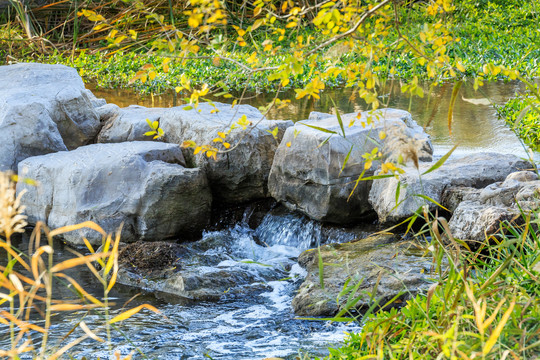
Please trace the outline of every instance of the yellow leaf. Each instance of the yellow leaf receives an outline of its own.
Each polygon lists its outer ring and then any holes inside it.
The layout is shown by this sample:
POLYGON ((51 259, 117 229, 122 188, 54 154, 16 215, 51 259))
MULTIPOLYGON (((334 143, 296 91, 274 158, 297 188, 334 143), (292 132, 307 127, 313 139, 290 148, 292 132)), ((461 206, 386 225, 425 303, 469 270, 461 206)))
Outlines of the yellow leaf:
POLYGON ((226 149, 229 149, 230 148, 230 144, 226 142, 224 142, 223 145, 226 149))
POLYGON ((286 28, 292 28, 297 26, 297 22, 296 21, 292 21, 288 23, 287 22, 286 28))
POLYGON ((156 76, 156 73, 154 71, 150 71, 148 75, 148 77, 151 79, 149 80, 154 80, 156 76))
POLYGON ((98 253, 81 257, 66 260, 56 265, 51 268, 51 272, 58 272, 66 269, 75 267, 84 264, 89 263, 98 259, 104 258, 110 255, 110 253, 98 253))
POLYGON ((386 138, 386 133, 384 131, 380 131, 382 132, 379 132, 379 137, 382 141, 383 140, 386 138))
POLYGON ((51 305, 50 310, 53 311, 73 311, 87 309, 91 309, 95 308, 100 307, 100 305, 94 304, 53 304, 55 305, 51 305))
POLYGON ((95 223, 91 221, 87 221, 79 224, 65 226, 51 231, 49 235, 53 237, 57 235, 73 231, 81 229, 86 228, 92 229, 98 232, 102 235, 105 236, 107 235, 105 231, 98 225, 95 223))
POLYGON ((497 341, 502 331, 512 312, 516 302, 514 298, 507 310, 503 315, 500 321, 495 329, 488 339, 482 351, 483 355, 487 355, 491 350, 497 341))
POLYGON ((148 309, 156 313, 160 314, 160 311, 156 308, 155 307, 148 304, 143 304, 141 305, 126 311, 120 314, 109 321, 110 324, 112 324, 129 318, 134 315, 140 311, 144 308, 148 309))
POLYGON ((84 332, 91 338, 96 341, 100 342, 104 342, 104 340, 91 331, 83 320, 79 323, 79 325, 84 332))
POLYGON ((287 142, 286 145, 287 147, 291 147, 291 142, 287 142))
POLYGON ((198 146, 194 151, 194 153, 195 155, 199 153, 202 149, 202 147, 198 146))

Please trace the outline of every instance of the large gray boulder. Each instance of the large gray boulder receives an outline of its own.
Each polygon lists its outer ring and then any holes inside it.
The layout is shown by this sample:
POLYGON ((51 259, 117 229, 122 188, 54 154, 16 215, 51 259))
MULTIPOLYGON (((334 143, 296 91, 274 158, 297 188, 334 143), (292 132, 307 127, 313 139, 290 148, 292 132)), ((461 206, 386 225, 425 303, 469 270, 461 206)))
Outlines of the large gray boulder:
POLYGON ((185 149, 184 154, 188 163, 205 169, 215 200, 231 204, 250 201, 268 196, 267 181, 275 151, 286 128, 293 125, 291 121, 277 121, 267 120, 260 111, 249 105, 238 105, 233 107, 229 104, 215 103, 201 103, 196 109, 186 105, 167 109, 150 109, 138 106, 131 106, 121 110, 117 116, 111 118, 99 136, 99 142, 119 142, 123 141, 149 139, 144 133, 150 130, 146 120, 157 121, 165 133, 162 141, 179 144, 191 140, 200 145, 212 145, 224 152, 217 154, 216 161, 201 153, 194 155, 193 148, 185 149), (219 138, 218 132, 225 132, 244 115, 249 124, 245 130, 238 126, 224 140, 232 145, 230 151, 213 139, 219 138), (277 127, 277 139, 270 133, 277 127))
POLYGON ((526 213, 540 209, 540 181, 536 173, 529 171, 522 171, 509 174, 504 181, 492 184, 477 192, 475 196, 468 196, 467 200, 461 202, 454 211, 449 223, 450 229, 454 237, 474 243, 483 242, 490 236, 501 231, 501 222, 505 221, 510 222, 514 221, 521 222, 522 220, 520 215, 522 211, 526 213))
POLYGON ((103 101, 96 99, 90 91, 86 90, 82 80, 75 69, 60 65, 52 65, 33 63, 23 63, 14 65, 0 66, 0 170, 16 170, 18 162, 28 157, 60 151, 70 150, 89 143, 94 140, 101 126, 95 107, 103 105, 103 101))
MULTIPOLYGON (((28 190, 24 197, 29 224, 44 221, 51 229, 92 220, 109 232, 114 232, 123 222, 122 239, 126 243, 138 240, 158 240, 199 233, 208 222, 211 205, 211 196, 204 173, 199 169, 185 168, 183 155, 178 145, 166 144, 155 142, 130 142, 118 144, 97 144, 85 146, 69 152, 61 152, 29 158, 19 163, 19 173, 40 183, 35 188, 20 181, 17 186, 17 191, 28 190)), ((101 244, 101 236, 91 230, 64 234, 65 240, 73 244, 82 244, 82 235, 94 244, 101 244)))
POLYGON ((405 173, 399 175, 399 179, 394 177, 374 180, 369 196, 369 201, 377 213, 380 222, 397 222, 411 216, 422 206, 426 205, 432 210, 436 209, 437 205, 421 196, 426 196, 438 203, 442 201, 444 190, 455 187, 463 187, 482 188, 490 184, 503 180, 512 172, 530 168, 531 164, 514 155, 494 153, 480 153, 449 160, 435 171, 422 175, 427 170, 434 164, 428 163, 421 163, 419 169, 412 166, 404 167, 405 173), (396 194, 399 185, 399 197, 396 203, 396 194))
POLYGON ((379 235, 347 243, 326 245, 320 248, 321 259, 325 265, 322 272, 324 288, 321 286, 319 266, 319 253, 317 249, 308 250, 301 254, 298 260, 301 266, 305 267, 307 271, 307 277, 292 302, 296 315, 305 316, 334 316, 344 307, 348 300, 356 297, 360 299, 350 310, 364 310, 371 305, 371 295, 378 280, 377 291, 373 298, 379 301, 380 307, 396 296, 401 294, 400 302, 429 286, 432 275, 432 257, 423 257, 423 251, 416 245, 407 241, 398 241, 393 235, 379 235), (344 291, 345 287, 350 287, 349 291, 344 291), (359 282, 358 288, 353 289, 359 282))
MULTIPOLYGON (((408 112, 394 109, 382 109, 371 114, 367 112, 342 115, 345 136, 342 136, 342 131, 336 116, 329 117, 319 114, 312 117, 319 120, 310 120, 297 123, 286 131, 282 141, 276 152, 269 178, 269 189, 272 196, 291 210, 297 210, 316 220, 343 224, 355 222, 373 210, 367 199, 372 182, 366 181, 359 182, 352 197, 349 197, 355 186, 356 181, 363 172, 366 161, 363 155, 371 152, 376 146, 388 157, 395 157, 399 147, 397 143, 401 142, 414 151, 421 160, 431 160, 432 148, 428 135, 412 119, 408 112), (387 135, 386 140, 379 140, 379 134, 383 130, 387 135), (348 126, 353 119, 357 125, 348 126), (364 127, 360 123, 371 123, 364 127)), ((379 163, 374 162, 372 166, 364 172, 364 177, 372 176, 379 163)))

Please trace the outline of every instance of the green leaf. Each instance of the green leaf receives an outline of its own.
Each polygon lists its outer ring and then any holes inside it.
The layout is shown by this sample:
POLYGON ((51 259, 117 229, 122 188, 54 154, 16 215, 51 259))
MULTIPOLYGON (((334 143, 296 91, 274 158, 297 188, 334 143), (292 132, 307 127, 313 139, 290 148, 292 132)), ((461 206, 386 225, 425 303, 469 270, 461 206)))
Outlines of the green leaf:
POLYGON ((425 195, 421 194, 415 194, 413 195, 424 199, 438 206, 447 211, 449 211, 448 209, 443 206, 433 199, 425 195))
POLYGON ((331 98, 332 104, 333 102, 334 107, 336 110, 336 116, 339 124, 342 131, 343 137, 345 138, 346 136, 344 127, 341 116, 337 107, 335 103, 333 98, 331 98))
POLYGON ((401 181, 398 181, 398 184, 396 190, 395 198, 396 208, 398 205, 400 195, 401 183, 401 181))
POLYGON ((394 175, 389 174, 387 175, 376 175, 368 177, 362 178, 360 180, 364 181, 380 179, 394 177, 394 175))
POLYGON ((450 136, 452 133, 451 128, 453 116, 453 111, 456 99, 463 81, 459 80, 461 81, 456 82, 453 88, 451 99, 448 112, 448 125, 450 136))
POLYGON ((299 124, 315 129, 325 133, 336 134, 337 134, 337 132, 320 127, 300 122, 299 124))
POLYGON ((452 149, 443 156, 438 161, 422 174, 423 175, 427 174, 437 169, 444 164, 457 147, 458 146, 456 143, 452 149))
POLYGON ((343 322, 351 322, 355 320, 356 319, 343 317, 325 318, 309 318, 299 317, 294 319, 300 320, 319 321, 324 321, 343 322))
POLYGON ((352 144, 350 149, 345 158, 344 161, 343 165, 338 175, 338 176, 341 175, 341 174, 345 167, 349 159, 349 158, 354 146, 354 144, 352 144))
POLYGON ((322 143, 317 146, 317 148, 319 148, 323 146, 329 141, 332 136, 331 134, 329 137, 325 139, 322 143))
POLYGON ((319 275, 319 279, 321 287, 321 289, 325 290, 324 289, 324 265, 321 252, 320 250, 320 246, 318 246, 318 259, 319 275))

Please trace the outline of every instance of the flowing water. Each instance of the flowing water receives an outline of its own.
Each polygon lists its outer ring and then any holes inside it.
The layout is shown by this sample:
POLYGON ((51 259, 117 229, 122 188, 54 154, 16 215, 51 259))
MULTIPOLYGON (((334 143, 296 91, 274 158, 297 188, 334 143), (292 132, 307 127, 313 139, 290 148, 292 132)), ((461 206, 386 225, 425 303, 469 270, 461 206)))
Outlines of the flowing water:
MULTIPOLYGON (((327 355, 327 347, 342 341, 345 332, 361 330, 356 324, 332 324, 322 321, 296 320, 291 308, 291 299, 306 273, 295 261, 302 251, 324 243, 349 241, 365 234, 368 229, 350 229, 330 228, 300 216, 283 211, 278 208, 267 214, 253 230, 246 219, 219 230, 206 232, 200 241, 185 245, 191 255, 185 261, 202 273, 218 272, 239 277, 238 282, 242 284, 232 289, 218 302, 190 301, 160 293, 144 293, 131 301, 127 307, 150 303, 159 308, 163 315, 142 311, 121 324, 122 333, 113 330, 113 347, 124 355, 138 349, 150 358, 169 359, 262 359, 268 357, 293 358, 303 351, 316 355, 327 355)), ((451 135, 448 128, 447 113, 452 90, 452 84, 445 84, 435 89, 425 89, 426 97, 410 99, 401 95, 397 85, 388 90, 387 99, 391 107, 409 109, 415 119, 432 137, 437 155, 442 155, 456 143, 461 144, 457 151, 462 154, 478 151, 495 151, 525 156, 524 151, 519 141, 497 116, 495 109, 486 99, 500 105, 523 88, 518 82, 487 84, 479 93, 464 85, 455 106, 451 135)), ((331 99, 336 101, 338 110, 344 113, 362 111, 366 106, 350 89, 338 89, 325 92, 319 101, 306 99, 294 100, 284 109, 270 111, 268 118, 300 120, 306 119, 311 111, 334 112, 331 99)), ((177 104, 173 94, 141 97, 127 90, 108 90, 92 89, 96 95, 122 107, 132 104, 160 107, 168 107, 177 104)), ((80 312, 67 316, 55 315, 51 335, 51 339, 60 339, 83 318, 93 330, 103 323, 100 316, 80 312)), ((110 358, 106 346, 94 341, 87 341, 70 353, 76 358, 110 358)), ((111 296, 116 305, 112 307, 112 315, 120 313, 122 305, 140 290, 118 285, 111 296)), ((80 271, 73 274, 85 289, 99 295, 100 290, 90 272, 80 271)), ((271 99, 271 95, 253 95, 247 102, 255 106, 266 105, 271 99)), ((8 347, 7 328, 0 324, 0 349, 8 347)), ((57 261, 71 256, 60 242, 56 250, 57 261)), ((68 289, 61 287, 55 298, 68 298, 74 296, 68 289)), ((64 342, 81 335, 82 331, 78 328, 64 342)), ((294 99, 293 93, 281 97, 294 99)), ((24 241, 17 245, 24 249, 24 241)))
MULTIPOLYGON (((249 218, 222 230, 205 232, 201 240, 186 245, 188 256, 182 260, 202 273, 219 270, 221 276, 236 276, 240 285, 234 288, 219 301, 215 302, 187 300, 163 293, 144 294, 128 304, 127 308, 149 302, 160 309, 162 316, 148 311, 142 312, 123 322, 120 327, 124 335, 114 331, 112 341, 115 350, 119 350, 124 356, 138 349, 150 358, 167 359, 202 359, 210 357, 214 359, 262 359, 268 357, 293 358, 301 353, 308 352, 312 355, 326 355, 328 346, 337 345, 343 340, 344 333, 361 330, 356 324, 333 324, 323 321, 308 321, 295 319, 291 306, 292 296, 305 276, 305 271, 296 262, 296 258, 302 251, 324 243, 349 241, 367 234, 366 229, 344 229, 327 227, 298 215, 291 214, 278 207, 267 214, 254 230, 247 225, 249 218), (246 280, 251 284, 245 285, 246 280)), ((51 339, 60 339, 82 319, 93 330, 104 324, 102 316, 76 312, 66 316, 59 314, 55 315, 50 333, 51 339)), ((108 358, 107 346, 88 340, 69 353, 76 358, 108 358)), ((111 312, 113 316, 121 312, 122 305, 140 290, 117 285, 111 300, 116 303, 111 312)), ((96 294, 102 293, 89 271, 79 271, 69 274, 77 279, 86 290, 96 294)), ((8 328, 0 324, 0 349, 8 347, 8 328)), ((58 242, 56 249, 56 261, 65 260, 71 254, 58 242)), ((54 297, 66 299, 75 297, 68 289, 61 287, 54 297)), ((63 344, 84 334, 78 328, 63 344)), ((16 245, 23 249, 27 242, 22 241, 16 245)))

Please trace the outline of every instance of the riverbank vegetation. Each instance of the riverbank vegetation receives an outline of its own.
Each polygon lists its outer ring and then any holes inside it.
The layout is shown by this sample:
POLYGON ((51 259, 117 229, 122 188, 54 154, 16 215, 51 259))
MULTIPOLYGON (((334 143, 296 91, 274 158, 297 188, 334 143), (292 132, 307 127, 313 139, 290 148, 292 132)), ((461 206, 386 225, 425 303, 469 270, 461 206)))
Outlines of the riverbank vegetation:
MULTIPOLYGON (((248 2, 193 0, 172 6, 170 1, 152 0, 114 1, 87 1, 55 9, 64 2, 50 4, 31 10, 18 1, 2 14, 0 55, 4 62, 31 61, 66 64, 77 68, 83 77, 105 87, 135 87, 141 91, 157 93, 173 88, 195 106, 209 95, 242 103, 244 90, 274 91, 276 96, 269 106, 284 104, 288 99, 279 99, 281 90, 294 88, 297 98, 310 97, 318 99, 320 92, 331 86, 348 86, 372 108, 384 107, 387 99, 381 91, 388 79, 401 79, 401 91, 408 96, 425 96, 419 81, 426 80, 435 85, 448 81, 455 81, 453 99, 457 98, 462 83, 469 80, 477 89, 489 80, 524 80, 539 76, 540 42, 538 2, 471 0, 455 2, 440 0, 423 2, 378 0, 352 4, 346 1, 319 1, 303 3, 288 0, 280 2, 260 0, 248 2)), ((539 354, 540 239, 537 214, 524 214, 521 226, 504 224, 500 236, 492 236, 475 251, 455 241, 440 219, 428 220, 430 230, 423 233, 441 275, 428 292, 413 298, 403 308, 368 315, 361 334, 351 334, 344 348, 330 350, 330 359, 413 358, 530 358, 539 354), (448 258, 449 265, 442 268, 442 257, 448 258)), ((540 138, 537 134, 538 101, 512 100, 501 112, 519 135, 535 148, 540 138)), ((17 296, 24 293, 16 274, 5 279, 12 291, 3 301, 14 302, 17 296)), ((29 264, 28 270, 38 269, 38 278, 51 277, 55 267, 40 268, 29 264)), ((191 144, 195 149, 204 150, 209 157, 219 152, 211 144, 191 144)), ((535 97, 538 93, 538 87, 530 82, 527 89, 535 97)), ((449 129, 452 121, 452 104, 449 110, 449 129)), ((28 279, 37 290, 41 283, 28 279)), ((114 269, 107 259, 105 269, 114 269)), ((42 254, 53 250, 43 247, 42 254)))
MULTIPOLYGON (((89 340, 108 343, 111 355, 114 349, 111 335, 125 334, 117 327, 118 323, 145 309, 160 312, 150 304, 143 304, 112 316, 111 309, 114 303, 110 301, 110 293, 117 280, 120 230, 114 235, 106 233, 101 227, 90 221, 75 225, 52 230, 38 221, 28 241, 28 253, 23 252, 14 245, 15 238, 24 232, 27 225, 23 202, 24 191, 16 194, 16 176, 10 173, 0 172, 0 257, 1 261, 0 270, 0 327, 4 340, 9 339, 10 348, 0 348, 0 358, 19 359, 26 356, 36 359, 59 359, 70 353, 82 343, 89 340), (58 249, 53 239, 69 232, 85 228, 100 233, 103 237, 103 247, 97 252, 88 241, 84 239, 88 252, 87 256, 71 249, 74 256, 59 262, 56 253, 58 249), (102 296, 87 292, 74 278, 74 271, 86 266, 104 288, 102 296), (55 319, 63 316, 79 319, 72 328, 60 333, 53 332, 55 319)), ((35 186, 35 181, 27 181, 35 186)), ((115 358, 121 359, 118 353, 115 358)), ((124 359, 130 359, 132 354, 124 359)))
POLYGON ((429 238, 427 252, 432 255, 439 275, 426 293, 415 296, 404 307, 375 313, 362 320, 364 324, 362 332, 358 334, 349 334, 345 347, 330 350, 330 359, 532 359, 540 355, 540 324, 537 320, 540 316, 540 235, 536 224, 538 214, 523 215, 519 226, 502 223, 500 234, 490 237, 482 244, 470 244, 478 249, 472 252, 468 245, 459 245, 449 232, 444 219, 435 219, 430 224, 429 238), (448 259, 447 263, 441 266, 443 258, 448 259))
MULTIPOLYGON (((443 70, 436 79, 442 81, 465 76, 473 78, 479 75, 494 79, 516 78, 503 71, 483 71, 486 64, 517 70, 524 77, 539 76, 540 34, 535 25, 540 21, 536 2, 518 3, 514 1, 462 1, 442 9, 443 19, 436 7, 430 15, 423 2, 411 2, 386 13, 386 20, 367 21, 366 31, 374 31, 367 43, 388 50, 379 54, 373 48, 365 53, 355 51, 345 43, 325 46, 317 46, 343 30, 336 31, 335 23, 345 20, 314 18, 318 8, 309 8, 302 17, 291 15, 289 5, 268 12, 277 16, 263 17, 265 7, 247 3, 241 14, 230 10, 229 27, 211 25, 211 42, 198 43, 196 51, 191 47, 188 61, 178 41, 184 34, 189 41, 202 40, 190 30, 201 26, 189 27, 190 6, 173 7, 168 15, 166 2, 156 1, 114 2, 108 5, 95 1, 88 1, 77 8, 53 5, 32 10, 27 22, 5 21, 8 14, 4 11, 4 24, 0 29, 0 36, 4 42, 0 54, 3 61, 37 61, 45 63, 61 63, 79 68, 81 75, 103 87, 135 87, 144 92, 158 93, 181 85, 180 75, 184 74, 194 85, 223 84, 227 89, 239 91, 247 87, 252 90, 267 91, 281 87, 303 87, 324 73, 335 73, 321 78, 326 86, 352 85, 349 74, 339 69, 351 69, 360 62, 368 62, 373 73, 380 78, 398 78, 408 81, 415 79, 432 79, 436 77, 430 65, 429 56, 449 56, 435 60, 452 64, 456 68, 443 70), (315 44, 314 51, 308 51, 313 59, 297 58, 299 68, 289 74, 288 84, 279 84, 271 75, 280 64, 291 61, 290 54, 303 51, 315 44), (26 28, 34 29, 34 33, 43 32, 44 16, 67 16, 43 36, 28 42, 26 28), (143 82, 132 80, 143 66, 153 66, 156 75, 143 82), (260 61, 264 53, 263 71, 251 71, 260 61), (395 16, 399 23, 399 28, 388 22, 395 16), (127 19, 138 14, 134 21, 127 19), (168 43, 160 36, 168 36, 168 43), (440 50, 432 53, 430 47, 440 50), (295 22, 286 20, 299 17, 295 22)), ((320 14, 331 8, 322 4, 320 14)))

